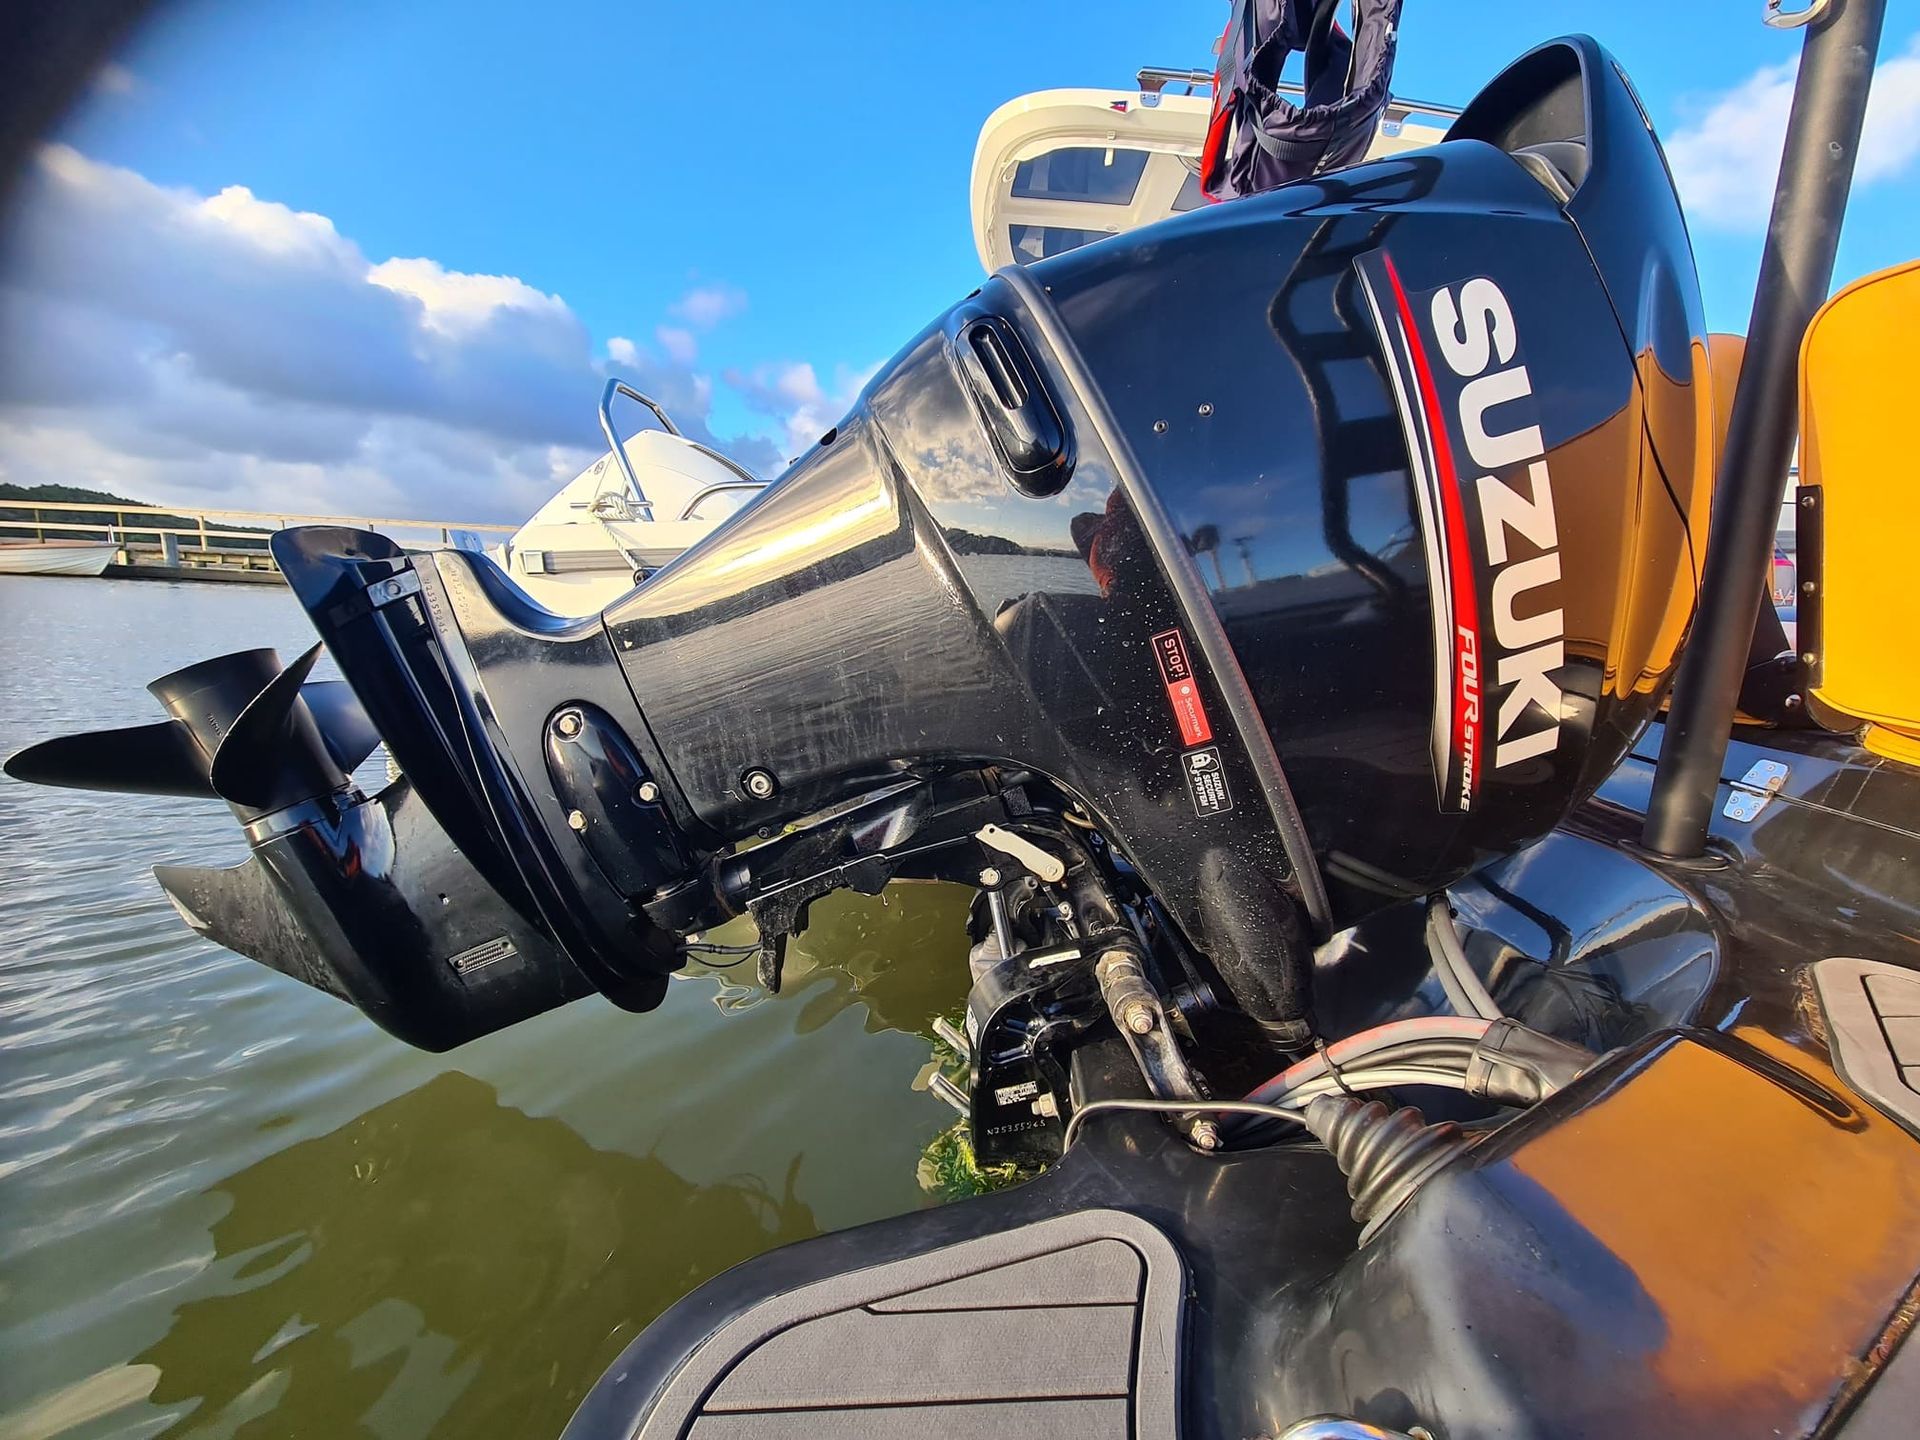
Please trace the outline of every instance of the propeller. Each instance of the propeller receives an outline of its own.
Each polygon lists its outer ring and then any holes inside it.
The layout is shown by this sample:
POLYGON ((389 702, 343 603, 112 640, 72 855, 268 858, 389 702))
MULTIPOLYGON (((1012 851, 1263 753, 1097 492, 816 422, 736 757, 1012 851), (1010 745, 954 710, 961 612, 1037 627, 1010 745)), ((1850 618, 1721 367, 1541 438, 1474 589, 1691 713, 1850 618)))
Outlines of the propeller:
POLYGON ((209 779, 215 792, 232 803, 258 810, 274 810, 336 789, 379 742, 379 736, 345 684, 330 685, 321 703, 335 718, 336 730, 329 734, 312 704, 307 679, 323 648, 318 643, 260 689, 239 715, 214 752, 209 779))
POLYGON ((11 777, 33 783, 117 792, 223 798, 246 811, 267 812, 336 790, 379 743, 379 735, 347 684, 306 680, 323 648, 317 644, 284 670, 274 650, 257 648, 211 659, 158 678, 148 687, 173 718, 154 724, 60 737, 29 747, 6 760, 4 769, 11 777))
POLYGON ((210 760, 184 724, 171 720, 147 725, 58 737, 20 751, 5 761, 5 773, 18 780, 36 784, 137 794, 176 795, 212 798, 216 795, 209 778, 210 760))

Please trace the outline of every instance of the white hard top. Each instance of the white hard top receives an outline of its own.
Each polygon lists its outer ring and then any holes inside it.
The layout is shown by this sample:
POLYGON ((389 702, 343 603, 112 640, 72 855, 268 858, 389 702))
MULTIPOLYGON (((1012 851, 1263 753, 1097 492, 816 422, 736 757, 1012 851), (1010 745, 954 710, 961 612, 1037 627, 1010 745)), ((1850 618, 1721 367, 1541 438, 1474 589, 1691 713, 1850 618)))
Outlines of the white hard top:
MULTIPOLYGON (((1206 204, 1198 186, 1197 169, 1211 107, 1209 96, 1080 88, 1034 92, 1003 104, 987 119, 976 147, 969 192, 975 249, 987 271, 1040 259, 1206 204)), ((1433 145, 1445 137, 1444 113, 1406 105, 1389 106, 1368 158, 1433 145)))

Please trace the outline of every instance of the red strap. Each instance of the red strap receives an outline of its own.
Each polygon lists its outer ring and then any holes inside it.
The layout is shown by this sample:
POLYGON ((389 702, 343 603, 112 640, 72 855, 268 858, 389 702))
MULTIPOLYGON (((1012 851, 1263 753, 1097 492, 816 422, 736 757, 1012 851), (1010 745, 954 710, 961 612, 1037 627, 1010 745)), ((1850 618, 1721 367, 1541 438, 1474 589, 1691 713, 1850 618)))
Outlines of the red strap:
POLYGON ((1213 193, 1214 187, 1223 176, 1219 173, 1224 164, 1228 138, 1238 94, 1235 90, 1229 104, 1223 106, 1218 96, 1209 124, 1200 161, 1200 180, 1202 193, 1209 202, 1216 202, 1221 198, 1213 193))

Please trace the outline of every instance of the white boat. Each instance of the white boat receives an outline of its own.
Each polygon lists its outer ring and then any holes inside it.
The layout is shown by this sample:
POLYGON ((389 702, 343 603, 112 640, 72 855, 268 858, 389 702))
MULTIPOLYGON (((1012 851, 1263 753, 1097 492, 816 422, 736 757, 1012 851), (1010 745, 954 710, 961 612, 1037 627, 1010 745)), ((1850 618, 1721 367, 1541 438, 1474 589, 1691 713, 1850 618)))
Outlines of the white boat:
POLYGON ((53 541, 0 541, 0 574, 22 574, 99 576, 119 549, 117 542, 57 540, 53 541))
POLYGON ((611 449, 544 504, 507 542, 487 552, 533 600, 557 614, 576 616, 595 613, 688 548, 752 498, 766 483, 729 457, 684 436, 655 401, 617 379, 607 384, 599 415, 611 449), (610 409, 617 396, 626 396, 649 411, 656 425, 620 441, 610 409))
MULTIPOLYGON (((1197 175, 1213 100, 1194 91, 1213 82, 1210 72, 1151 67, 1139 71, 1135 90, 1080 88, 1037 91, 1002 104, 986 121, 976 146, 970 188, 973 237, 982 266, 989 271, 1042 259, 1206 204, 1197 175), (1169 87, 1185 87, 1186 94, 1167 94, 1169 87)), ((1395 98, 1386 105, 1368 159, 1440 143, 1457 108, 1395 98)), ((1298 96, 1298 86, 1283 85, 1280 92, 1298 96)))
MULTIPOLYGON (((995 109, 982 128, 972 167, 970 198, 975 249, 986 271, 1033 262, 1203 205, 1197 172, 1212 102, 1194 91, 1213 82, 1208 72, 1146 68, 1132 90, 1054 89, 1021 96, 995 109)), ((682 435, 657 403, 622 382, 612 381, 603 394, 599 419, 611 449, 543 506, 508 542, 488 552, 532 598, 560 615, 596 613, 690 546, 748 501, 766 483, 725 456, 682 435), (610 411, 615 397, 625 396, 650 411, 655 426, 620 441, 610 411)), ((1395 99, 1385 111, 1368 158, 1438 144, 1457 109, 1395 99)))

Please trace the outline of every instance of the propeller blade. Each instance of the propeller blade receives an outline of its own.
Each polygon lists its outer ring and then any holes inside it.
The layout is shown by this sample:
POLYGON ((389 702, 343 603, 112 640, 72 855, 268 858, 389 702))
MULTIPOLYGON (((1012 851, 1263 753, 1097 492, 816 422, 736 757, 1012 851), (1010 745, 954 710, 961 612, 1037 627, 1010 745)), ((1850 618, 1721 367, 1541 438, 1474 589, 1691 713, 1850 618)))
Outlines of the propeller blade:
POLYGON ((301 695, 314 718, 327 752, 343 773, 351 774, 379 745, 382 738, 349 685, 343 681, 317 681, 301 686, 301 695))
POLYGON ((216 792, 209 779, 209 759, 186 726, 174 719, 146 725, 57 737, 17 752, 5 762, 4 771, 15 779, 37 784, 125 793, 214 798, 216 792))
POLYGON ((302 686, 323 648, 318 643, 268 683, 243 709, 214 752, 210 778, 215 792, 232 803, 257 810, 277 809, 336 789, 346 778, 323 740, 313 714, 302 701, 302 686))
POLYGON ((210 752, 243 708, 282 671, 276 650, 262 647, 211 657, 156 678, 146 688, 173 716, 193 727, 210 752))

